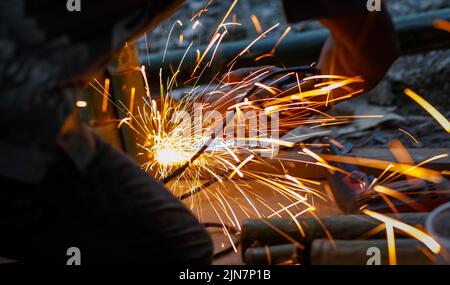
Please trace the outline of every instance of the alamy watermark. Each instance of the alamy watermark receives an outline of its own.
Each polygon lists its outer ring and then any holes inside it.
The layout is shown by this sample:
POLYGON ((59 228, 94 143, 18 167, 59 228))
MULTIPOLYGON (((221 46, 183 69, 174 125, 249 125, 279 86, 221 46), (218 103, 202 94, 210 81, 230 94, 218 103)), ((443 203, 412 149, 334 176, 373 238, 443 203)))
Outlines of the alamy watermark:
POLYGON ((367 3, 367 10, 370 12, 380 12, 382 8, 381 0, 368 0, 367 3))
POLYGON ((366 255, 371 257, 367 260, 366 266, 367 265, 381 265, 381 250, 377 247, 371 247, 367 249, 366 255))
POLYGON ((237 113, 234 111, 228 111, 224 116, 221 112, 214 110, 204 112, 206 106, 200 103, 194 103, 193 114, 183 110, 175 112, 170 121, 178 125, 177 129, 178 135, 186 140, 190 140, 195 144, 199 142, 199 137, 201 140, 209 138, 213 133, 216 141, 224 142, 230 147, 237 147, 250 148, 254 147, 269 150, 261 152, 263 157, 272 157, 278 153, 280 144, 280 124, 279 113, 275 111, 271 112, 253 110, 245 111, 240 109, 237 113))
MULTIPOLYGON (((69 12, 80 12, 81 10, 81 0, 67 0, 66 7, 69 12)), ((381 10, 382 5, 381 4, 381 0, 368 0, 367 3, 367 10, 371 12, 380 12, 381 10)))
POLYGON ((66 265, 81 265, 81 252, 79 248, 75 247, 71 247, 67 249, 66 254, 69 258, 67 260, 66 265))
POLYGON ((81 0, 67 0, 66 7, 69 12, 80 12, 81 10, 81 0))
MULTIPOLYGON (((81 10, 81 0, 67 0, 66 7, 69 12, 80 12, 81 10)), ((382 8, 381 1, 382 0, 368 0, 367 3, 367 10, 371 12, 377 12, 381 11, 381 6, 382 8)))

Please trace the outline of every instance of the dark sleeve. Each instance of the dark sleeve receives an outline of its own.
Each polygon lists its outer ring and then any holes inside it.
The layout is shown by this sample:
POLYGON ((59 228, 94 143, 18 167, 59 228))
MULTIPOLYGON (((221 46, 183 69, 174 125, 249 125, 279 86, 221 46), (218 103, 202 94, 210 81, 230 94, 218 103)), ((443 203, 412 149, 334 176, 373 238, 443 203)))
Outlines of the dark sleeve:
POLYGON ((399 48, 398 41, 393 23, 386 6, 382 4, 381 11, 368 12, 367 0, 308 0, 302 1, 284 0, 285 12, 289 21, 293 22, 317 17, 325 27, 332 33, 325 46, 320 57, 319 66, 323 74, 336 74, 350 76, 362 76, 366 83, 360 86, 367 90, 373 88, 384 76, 391 65, 399 56, 399 48))
POLYGON ((283 0, 284 9, 288 22, 293 23, 309 19, 318 18, 343 17, 358 14, 368 14, 367 5, 367 0, 301 0, 303 1, 295 0, 283 0))

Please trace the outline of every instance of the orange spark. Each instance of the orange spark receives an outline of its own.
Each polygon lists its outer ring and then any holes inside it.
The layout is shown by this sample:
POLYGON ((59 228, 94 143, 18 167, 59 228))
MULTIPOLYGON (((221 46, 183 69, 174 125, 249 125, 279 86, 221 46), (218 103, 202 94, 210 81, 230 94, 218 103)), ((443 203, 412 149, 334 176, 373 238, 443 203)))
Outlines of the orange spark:
POLYGON ((377 185, 372 188, 376 191, 376 192, 384 194, 392 197, 410 206, 416 210, 419 211, 424 211, 423 207, 411 198, 404 194, 400 192, 384 186, 378 185, 377 185))
POLYGON ((277 28, 280 24, 278 22, 277 24, 273 26, 263 33, 257 38, 254 40, 245 48, 227 65, 229 66, 233 66, 236 61, 236 60, 244 54, 256 43, 264 37, 273 30, 277 28))
POLYGON ((213 38, 218 34, 219 30, 225 22, 228 17, 233 10, 236 5, 238 2, 238 0, 234 0, 232 4, 227 12, 218 26, 218 27, 213 36, 213 38))
POLYGON ((416 228, 405 223, 385 215, 378 213, 365 209, 363 213, 386 224, 386 227, 390 226, 400 230, 414 238, 418 240, 428 247, 433 253, 438 254, 441 250, 441 246, 430 236, 424 232, 416 228))
POLYGON ((388 247, 389 265, 397 265, 396 249, 395 242, 395 238, 394 229, 392 225, 386 224, 387 245, 388 247))
POLYGON ((198 69, 200 65, 208 53, 209 51, 214 45, 221 37, 221 34, 219 33, 217 33, 210 42, 207 47, 203 53, 203 54, 199 60, 198 61, 191 76, 193 77, 198 69))
POLYGON ((434 22, 434 26, 436 29, 440 29, 447 32, 450 32, 450 22, 446 20, 439 19, 434 22))
POLYGON ((131 117, 133 114, 134 108, 135 94, 136 90, 134 87, 131 89, 130 100, 130 104, 129 111, 131 117))
POLYGON ((151 94, 150 89, 146 72, 145 67, 145 65, 142 65, 140 69, 141 74, 144 80, 145 87, 147 99, 151 99, 151 94))
POLYGON ((440 172, 416 166, 413 166, 405 164, 366 158, 358 157, 345 156, 341 156, 326 154, 322 154, 322 156, 325 160, 337 162, 362 166, 384 170, 388 168, 390 172, 406 173, 410 176, 423 179, 429 181, 436 183, 440 183, 442 179, 440 172))
POLYGON ((111 79, 107 78, 105 80, 103 96, 102 105, 102 112, 106 112, 107 110, 109 97, 110 81, 110 80, 111 79))
POLYGON ((240 177, 243 177, 243 175, 241 172, 240 174, 236 171, 238 171, 255 157, 254 155, 251 155, 248 157, 238 165, 238 167, 230 174, 229 178, 232 179, 237 172, 240 177))
POLYGON ((398 130, 402 132, 408 136, 410 138, 417 144, 420 144, 418 140, 408 132, 406 130, 399 128, 398 130))
POLYGON ((201 53, 199 49, 197 49, 196 52, 196 63, 198 63, 199 62, 201 57, 201 53))
POLYGON ((289 28, 288 26, 280 37, 275 45, 271 51, 271 54, 275 54, 276 51, 278 47, 281 43, 283 40, 291 30, 291 26, 289 26, 289 28))
POLYGON ((254 15, 250 15, 252 16, 250 17, 253 24, 258 34, 261 34, 263 31, 261 24, 257 16, 253 14, 254 15))
POLYGON ((197 13, 191 18, 191 21, 195 20, 197 18, 201 17, 204 13, 208 12, 209 5, 210 6, 213 2, 213 0, 209 0, 207 4, 197 13))
POLYGON ((256 62, 260 60, 266 58, 275 56, 271 53, 267 53, 262 55, 261 55, 256 58, 255 59, 256 62))
POLYGON ((266 90, 272 94, 273 95, 277 95, 277 93, 274 88, 268 86, 262 83, 256 82, 258 83, 253 84, 256 86, 266 90))
POLYGON ((120 129, 121 128, 123 124, 127 124, 128 126, 128 122, 132 120, 131 119, 130 117, 125 117, 127 118, 122 119, 119 123, 117 127, 120 129))
POLYGON ((330 170, 332 174, 336 171, 346 173, 344 174, 349 175, 351 174, 346 171, 341 169, 339 169, 331 165, 324 159, 320 156, 310 150, 306 148, 303 148, 303 152, 310 156, 319 162, 319 166, 320 165, 330 170))
POLYGON ((179 39, 179 45, 182 46, 184 41, 184 35, 182 34, 180 34, 179 39))
POLYGON ((417 103, 423 108, 431 115, 435 118, 435 120, 448 132, 446 133, 450 133, 450 122, 434 107, 419 95, 410 89, 405 89, 405 94, 415 101, 417 103))
POLYGON ((398 162, 406 164, 415 165, 414 161, 412 157, 404 145, 398 140, 393 140, 393 141, 389 143, 389 148, 392 153, 398 162))
MULTIPOLYGON (((286 100, 290 101, 293 100, 297 101, 305 98, 318 96, 327 94, 328 93, 334 90, 353 83, 360 83, 365 81, 360 77, 354 77, 352 78, 348 78, 344 80, 329 85, 325 87, 323 87, 319 89, 310 90, 295 94, 287 96, 278 100, 274 100, 272 104, 278 104, 279 101, 286 100)), ((317 78, 319 77, 314 77, 317 78)), ((307 80, 306 78, 305 81, 307 80)))

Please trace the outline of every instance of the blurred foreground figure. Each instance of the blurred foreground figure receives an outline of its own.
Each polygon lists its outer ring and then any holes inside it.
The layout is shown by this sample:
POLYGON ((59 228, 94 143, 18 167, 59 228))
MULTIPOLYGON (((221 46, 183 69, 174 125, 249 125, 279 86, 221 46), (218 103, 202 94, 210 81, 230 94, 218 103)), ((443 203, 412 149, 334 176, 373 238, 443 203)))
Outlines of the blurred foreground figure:
POLYGON ((182 203, 126 156, 99 139, 91 130, 79 123, 75 109, 75 91, 91 79, 94 72, 105 65, 113 53, 134 37, 158 24, 177 8, 181 1, 111 0, 82 1, 82 12, 69 13, 66 8, 66 1, 0 0, 0 121, 4 128, 0 136, 0 255, 27 263, 65 263, 70 258, 65 254, 70 247, 77 247, 81 250, 81 264, 209 264, 212 257, 212 242, 206 230, 182 203))
MULTIPOLYGON (((72 246, 81 249, 82 264, 106 264, 111 263, 134 264, 154 263, 163 264, 207 264, 211 262, 212 244, 207 232, 187 209, 161 185, 143 171, 131 160, 102 141, 88 128, 79 122, 75 107, 75 92, 93 77, 94 72, 105 66, 112 54, 141 33, 154 27, 170 15, 184 1, 128 0, 83 0, 81 12, 71 13, 67 11, 66 2, 22 0, 0 0, 0 120, 2 127, 0 138, 0 255, 27 263, 67 263, 66 251, 72 246)), ((324 48, 319 67, 326 73, 364 76, 368 89, 377 83, 398 55, 392 24, 387 11, 368 13, 365 0, 340 1, 310 0, 301 1, 285 0, 287 20, 297 21, 315 17, 330 29, 333 36, 324 48)))

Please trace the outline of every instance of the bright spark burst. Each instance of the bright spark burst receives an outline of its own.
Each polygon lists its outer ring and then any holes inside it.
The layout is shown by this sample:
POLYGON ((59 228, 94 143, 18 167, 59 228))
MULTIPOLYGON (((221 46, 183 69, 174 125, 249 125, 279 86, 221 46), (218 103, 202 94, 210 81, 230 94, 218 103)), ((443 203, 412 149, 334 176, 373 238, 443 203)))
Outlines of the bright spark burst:
MULTIPOLYGON (((129 107, 122 104, 122 110, 129 116, 120 122, 120 126, 128 125, 139 136, 145 137, 145 143, 139 146, 146 161, 141 167, 160 180, 191 160, 205 142, 209 141, 212 130, 217 126, 210 122, 192 122, 183 114, 195 112, 196 103, 203 103, 203 111, 227 110, 235 112, 234 124, 249 112, 270 113, 269 118, 276 112, 286 115, 281 121, 280 129, 290 129, 296 125, 323 125, 328 122, 339 122, 349 120, 330 116, 320 111, 327 102, 319 97, 337 89, 348 88, 350 97, 358 93, 351 89, 351 84, 362 79, 336 76, 315 76, 307 78, 300 82, 298 74, 291 73, 268 83, 258 81, 271 71, 264 66, 237 82, 230 83, 222 81, 211 82, 209 90, 201 91, 195 86, 178 102, 170 95, 177 84, 176 78, 183 62, 180 62, 179 68, 173 72, 173 76, 166 81, 160 78, 160 95, 158 99, 150 99, 150 89, 144 66, 139 70, 144 79, 146 94, 141 97, 146 99, 143 106, 134 106, 135 96, 135 89, 131 90, 129 107), (280 90, 271 85, 284 78, 295 75, 299 85, 286 90, 280 90), (256 87, 256 93, 268 91, 270 96, 261 98, 244 97, 248 91, 256 87), (318 80, 322 81, 309 89, 302 86, 318 80), (303 93, 299 94, 299 90, 305 89, 303 93)), ((232 138, 215 138, 211 144, 185 171, 166 186, 178 197, 187 197, 191 207, 201 216, 202 210, 196 207, 203 198, 207 200, 222 223, 240 227, 238 215, 262 217, 274 214, 287 213, 292 217, 297 217, 305 213, 316 211, 311 198, 327 199, 319 191, 320 182, 307 180, 289 175, 272 173, 274 169, 285 169, 282 161, 278 160, 278 166, 268 164, 262 155, 273 152, 274 147, 296 147, 294 143, 257 133, 252 135, 244 133, 232 138), (258 189, 268 189, 281 199, 278 205, 281 209, 269 205, 258 189), (251 165, 266 165, 267 171, 253 171, 251 165), (215 187, 208 187, 215 183, 215 187)), ((194 73, 210 66, 215 53, 227 32, 226 15, 204 52, 199 51, 194 73), (209 63, 203 62, 209 52, 213 55, 209 63)), ((231 63, 235 62, 258 41, 277 28, 277 24, 261 34, 244 49, 231 63)), ((237 0, 227 12, 229 16, 237 0)), ((307 135, 323 134, 323 130, 307 135)), ((290 29, 282 35, 278 44, 290 29)), ((252 116, 246 118, 252 120, 252 116)))
MULTIPOLYGON (((445 156, 434 157, 418 165, 414 165, 361 158, 317 154, 302 145, 261 135, 230 138, 215 138, 209 147, 194 162, 190 160, 210 138, 212 131, 218 124, 210 122, 193 123, 182 114, 195 112, 195 103, 202 103, 205 111, 227 110, 236 112, 235 121, 243 112, 258 111, 270 116, 276 112, 280 112, 280 131, 292 129, 298 126, 308 127, 311 131, 317 127, 345 124, 355 117, 332 116, 324 112, 330 103, 348 99, 364 91, 352 88, 352 84, 364 82, 361 77, 348 77, 336 75, 316 75, 300 79, 297 73, 286 74, 269 83, 258 81, 271 71, 266 67, 262 67, 238 82, 231 83, 214 79, 206 91, 194 85, 181 100, 175 100, 171 94, 175 88, 183 85, 176 81, 184 60, 184 56, 173 76, 165 81, 160 72, 160 97, 153 100, 144 65, 140 69, 145 85, 146 94, 142 94, 145 102, 143 106, 134 106, 136 88, 131 90, 129 106, 118 106, 127 117, 120 121, 119 127, 127 125, 139 136, 145 137, 145 142, 139 146, 146 161, 141 167, 160 180, 185 164, 191 162, 185 171, 166 186, 178 197, 187 197, 191 208, 201 216, 203 210, 197 207, 205 198, 224 227, 224 231, 234 248, 231 236, 225 225, 229 224, 240 229, 239 216, 274 217, 283 213, 294 220, 308 211, 315 216, 313 198, 328 199, 318 189, 322 182, 291 176, 285 170, 284 163, 306 162, 300 159, 277 159, 278 165, 270 165, 263 156, 277 147, 291 148, 300 147, 301 153, 314 159, 314 164, 329 170, 331 175, 336 172, 349 174, 329 163, 336 162, 365 166, 383 170, 382 174, 368 186, 378 192, 406 201, 411 199, 381 185, 403 174, 439 183, 445 173, 422 168, 423 164, 445 156), (260 189, 268 189, 278 197, 284 199, 278 208, 272 206, 264 199, 260 189), (279 90, 275 85, 279 81, 294 74, 297 84, 288 90, 279 90), (263 92, 270 94, 262 98, 253 98, 245 92, 257 87, 256 93, 263 92), (340 89, 348 94, 337 98, 330 97, 330 92, 340 89), (267 171, 253 171, 251 165, 265 166, 267 171), (392 173, 386 179, 380 179, 388 172, 392 173), (247 142, 243 145, 236 144, 237 140, 247 142), (265 146, 254 147, 263 141, 265 146), (283 174, 276 173, 275 170, 284 170, 283 174), (209 186, 216 182, 215 188, 209 186)), ((235 0, 227 11, 204 51, 197 50, 197 60, 191 76, 198 81, 204 71, 211 66, 222 40, 228 35, 227 26, 240 24, 235 22, 227 23, 227 19, 237 4, 235 0), (208 54, 212 55, 210 62, 204 62, 208 54)), ((385 222, 390 246, 389 257, 391 263, 396 264, 393 229, 397 228, 420 240, 434 252, 439 252, 439 246, 433 239, 417 229, 385 216, 365 209, 364 214, 385 222)), ((405 93, 427 110, 449 133, 450 124, 436 109, 408 88, 405 93)), ((252 17, 259 36, 238 54, 228 65, 231 69, 241 56, 250 51, 253 45, 277 28, 277 24, 264 31, 256 17, 252 17)), ((111 100, 109 93, 110 83, 108 79, 102 92, 103 96, 102 110, 107 111, 106 100, 111 100)), ((192 30, 200 25, 199 19, 208 9, 210 2, 192 18, 192 30)), ((278 46, 291 29, 287 28, 270 52, 256 59, 274 55, 278 46)), ((183 26, 179 20, 172 25, 164 53, 164 61, 171 34, 176 25, 183 26)), ((322 130, 297 137, 322 135, 328 132, 322 130)), ((178 40, 180 44, 188 40, 182 34, 178 40)), ((415 140, 408 132, 400 130, 415 140)), ((191 42, 185 54, 192 46, 191 42)))

